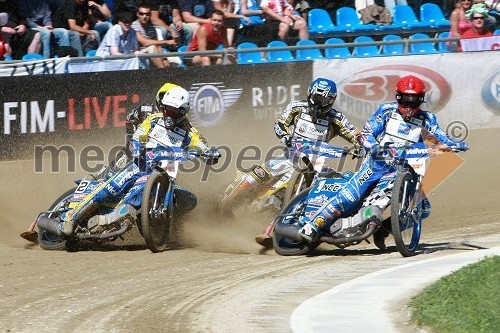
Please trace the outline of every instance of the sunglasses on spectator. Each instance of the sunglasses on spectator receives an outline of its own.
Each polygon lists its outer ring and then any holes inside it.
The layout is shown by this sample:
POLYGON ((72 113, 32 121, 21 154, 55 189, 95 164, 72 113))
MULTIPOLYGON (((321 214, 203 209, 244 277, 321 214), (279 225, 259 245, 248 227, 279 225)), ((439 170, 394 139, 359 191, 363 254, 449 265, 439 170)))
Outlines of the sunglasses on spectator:
POLYGON ((138 15, 143 16, 149 16, 152 14, 149 12, 145 13, 147 12, 138 12, 138 15))
POLYGON ((482 17, 474 17, 471 19, 476 20, 484 20, 484 17, 480 16, 482 17))

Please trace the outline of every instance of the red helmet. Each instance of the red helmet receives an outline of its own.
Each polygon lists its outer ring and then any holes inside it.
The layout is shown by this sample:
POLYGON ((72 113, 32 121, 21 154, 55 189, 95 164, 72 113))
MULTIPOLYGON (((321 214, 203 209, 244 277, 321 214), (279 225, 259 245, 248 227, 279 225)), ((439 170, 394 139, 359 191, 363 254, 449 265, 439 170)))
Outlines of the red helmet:
POLYGON ((423 81, 416 77, 411 75, 402 78, 398 81, 395 94, 398 105, 398 109, 401 114, 406 120, 416 115, 420 110, 420 105, 424 102, 424 98, 426 91, 423 81))

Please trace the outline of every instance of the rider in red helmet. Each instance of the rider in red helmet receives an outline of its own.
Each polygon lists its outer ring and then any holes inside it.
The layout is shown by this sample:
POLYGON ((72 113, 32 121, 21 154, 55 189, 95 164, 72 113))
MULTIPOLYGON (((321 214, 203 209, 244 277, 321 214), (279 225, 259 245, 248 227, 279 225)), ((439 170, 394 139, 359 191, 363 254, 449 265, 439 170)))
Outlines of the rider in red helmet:
MULTIPOLYGON (((420 107, 424 100, 426 90, 424 82, 420 79, 412 75, 402 77, 397 83, 395 93, 396 101, 383 103, 378 109, 367 121, 360 136, 360 141, 369 153, 358 172, 346 182, 343 188, 308 219, 300 230, 300 235, 308 242, 315 242, 323 233, 327 233, 334 222, 340 217, 346 217, 353 213, 363 204, 371 206, 376 206, 382 211, 389 206, 393 183, 398 171, 391 163, 390 151, 397 147, 403 147, 424 141, 423 133, 428 133, 444 145, 463 151, 468 150, 468 144, 448 136, 440 127, 433 112, 424 111, 420 107)), ((381 227, 374 236, 375 245, 381 249, 385 249, 384 239, 389 233, 381 227)), ((430 201, 424 197, 422 219, 428 217, 430 213, 430 201)))

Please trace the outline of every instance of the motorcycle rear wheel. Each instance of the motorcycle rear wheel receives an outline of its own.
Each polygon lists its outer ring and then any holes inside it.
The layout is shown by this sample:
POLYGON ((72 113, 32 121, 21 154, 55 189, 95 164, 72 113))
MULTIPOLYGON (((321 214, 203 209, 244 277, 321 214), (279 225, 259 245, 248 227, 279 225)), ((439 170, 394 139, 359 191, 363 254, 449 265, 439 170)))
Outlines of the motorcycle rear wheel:
MULTIPOLYGON (((66 245, 67 241, 66 238, 60 236, 49 232, 45 230, 38 227, 39 230, 38 235, 38 242, 40 247, 45 250, 66 250, 66 245)), ((76 187, 65 191, 49 208, 49 210, 54 210, 60 207, 65 204, 65 203, 74 192, 76 189, 76 187)), ((48 214, 48 218, 56 218, 55 213, 48 214)))
POLYGON ((403 257, 415 256, 418 247, 421 233, 421 226, 422 202, 415 203, 413 202, 417 194, 416 189, 417 179, 408 171, 398 174, 393 187, 391 202, 391 226, 393 235, 397 249, 403 257))
MULTIPOLYGON (((289 239, 278 234, 277 234, 275 230, 273 232, 273 246, 277 254, 284 256, 294 256, 308 254, 321 244, 319 242, 309 243, 305 241, 297 241, 289 239)), ((307 188, 294 197, 283 209, 280 214, 287 214, 292 212, 296 206, 307 199, 307 196, 311 188, 307 188)), ((285 217, 280 217, 276 223, 284 223, 285 217)))
POLYGON ((165 199, 168 193, 173 196, 173 190, 171 190, 172 183, 169 179, 167 175, 157 172, 153 172, 149 177, 143 192, 141 212, 141 219, 142 231, 147 247, 154 253, 162 252, 168 249, 171 236, 171 232, 173 220, 173 205, 165 204, 165 199))

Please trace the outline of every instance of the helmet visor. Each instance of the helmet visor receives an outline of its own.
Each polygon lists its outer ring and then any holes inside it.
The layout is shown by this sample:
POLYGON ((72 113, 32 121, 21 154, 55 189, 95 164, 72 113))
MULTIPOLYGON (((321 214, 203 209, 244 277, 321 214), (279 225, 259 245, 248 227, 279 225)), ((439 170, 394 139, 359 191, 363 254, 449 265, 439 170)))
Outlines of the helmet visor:
POLYGON ((335 97, 323 96, 318 94, 314 94, 311 98, 313 105, 322 108, 328 106, 330 106, 334 104, 336 98, 335 97))
POLYGON ((398 104, 406 108, 417 108, 422 104, 423 100, 422 96, 421 95, 411 94, 400 94, 398 100, 398 104))
POLYGON ((185 112, 183 108, 176 108, 172 106, 167 105, 163 105, 160 107, 161 111, 165 117, 171 117, 174 119, 180 118, 181 117, 185 115, 185 112))

